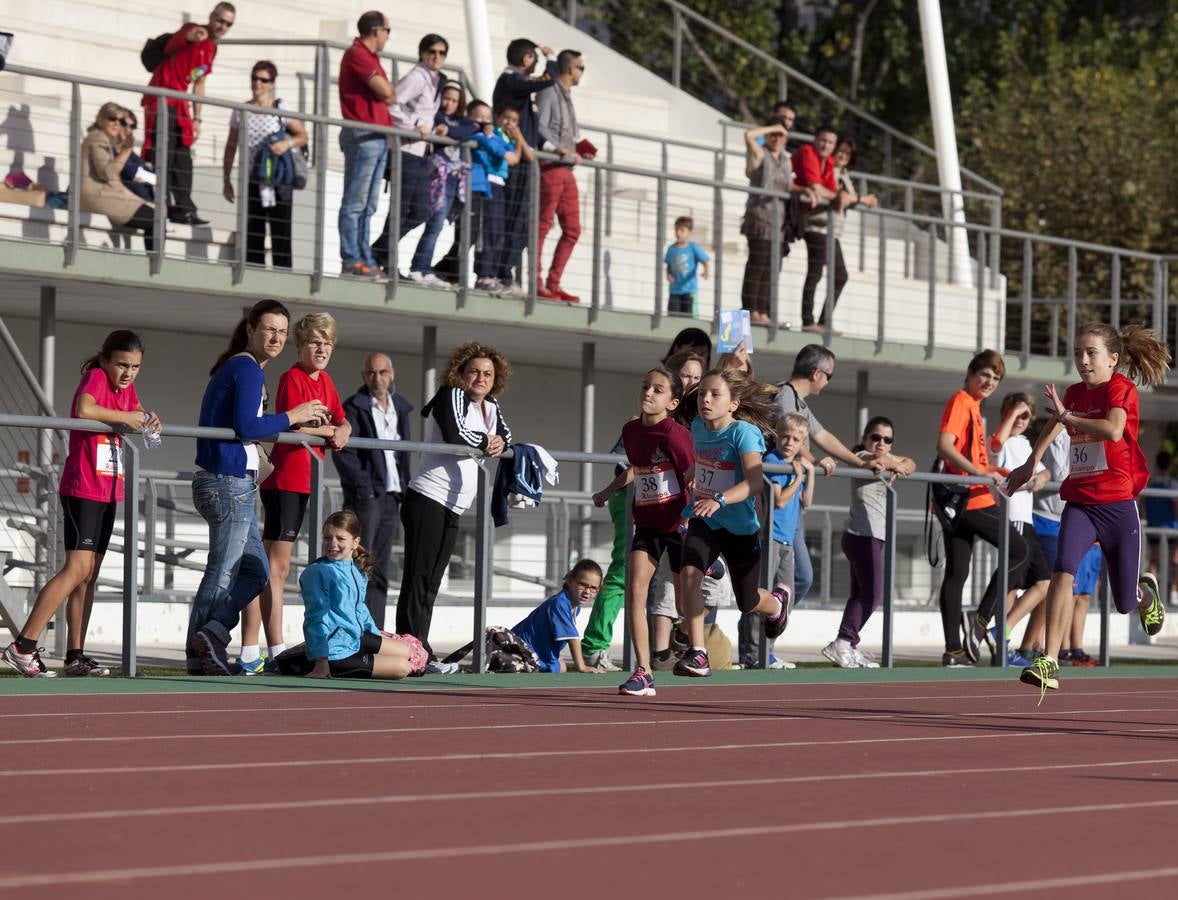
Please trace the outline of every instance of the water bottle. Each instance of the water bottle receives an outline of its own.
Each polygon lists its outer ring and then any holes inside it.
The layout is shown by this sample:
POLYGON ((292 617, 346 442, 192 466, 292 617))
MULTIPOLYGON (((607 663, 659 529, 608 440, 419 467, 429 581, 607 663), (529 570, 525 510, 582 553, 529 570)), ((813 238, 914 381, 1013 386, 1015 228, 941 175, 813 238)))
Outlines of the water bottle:
POLYGON ((141 431, 145 448, 149 450, 158 449, 162 443, 162 436, 159 427, 151 428, 143 427, 141 431))

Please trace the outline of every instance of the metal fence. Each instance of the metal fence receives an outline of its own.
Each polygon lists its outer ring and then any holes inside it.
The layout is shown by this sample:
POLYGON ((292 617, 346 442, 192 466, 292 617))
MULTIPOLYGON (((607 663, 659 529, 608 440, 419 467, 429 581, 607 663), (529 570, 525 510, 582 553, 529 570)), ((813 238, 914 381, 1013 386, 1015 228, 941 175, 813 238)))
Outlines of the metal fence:
MULTIPOLYGON (((175 566, 182 563, 176 549, 198 549, 208 545, 176 538, 173 526, 166 528, 157 511, 180 508, 172 495, 160 496, 155 480, 142 478, 139 449, 134 441, 124 439, 125 500, 122 524, 123 576, 120 584, 122 599, 122 672, 133 677, 137 670, 137 615, 142 583, 145 593, 155 590, 155 562, 164 563, 164 585, 169 585, 175 566), (139 570, 140 555, 147 560, 141 581, 139 570)), ((485 668, 482 639, 495 571, 493 525, 491 515, 492 476, 487 466, 479 465, 472 552, 472 633, 475 651, 473 663, 477 672, 485 668)), ((898 525, 901 519, 897 495, 897 483, 883 480, 887 490, 883 607, 880 611, 883 633, 881 664, 893 666, 893 634, 898 592, 897 569, 898 525)), ((124 433, 119 429, 90 420, 0 414, 0 428, 60 429, 104 433, 124 433)), ((313 533, 327 512, 323 461, 311 452, 312 484, 307 520, 311 533, 308 559, 316 557, 313 533)), ((405 452, 423 451, 481 458, 479 452, 456 445, 356 439, 350 444, 361 449, 392 449, 405 452)), ((235 440, 233 430, 167 424, 167 437, 235 440)), ((1008 595, 1008 528, 1001 531, 995 559, 999 597, 1008 595)), ((1110 601, 1107 580, 1103 578, 1100 599, 1101 634, 1100 662, 1108 666, 1110 601)), ((613 465, 626 460, 611 454, 550 451, 559 462, 613 465)), ((990 480, 916 472, 904 481, 991 485, 990 480)), ((287 433, 277 436, 276 442, 322 446, 324 440, 287 433)), ((838 478, 873 479, 879 477, 862 469, 838 469, 833 473, 838 478)), ((1170 533, 1160 529, 1160 559, 1168 559, 1170 533)), ((554 559, 551 543, 548 550, 553 565, 549 571, 563 572, 572 559, 554 559)), ((1005 634, 1005 603, 997 604, 997 633, 1005 634)), ((763 537, 766 547, 772 539, 772 516, 764 516, 763 537)), ((764 554, 762 576, 766 587, 772 586, 768 552, 764 554)), ((1148 489, 1146 496, 1178 497, 1178 491, 1148 489)), ((1163 566, 1160 580, 1164 598, 1169 593, 1168 568, 1163 566)), ((994 664, 1005 665, 1005 644, 1000 641, 994 664)), ((565 498, 585 504, 589 495, 569 492, 565 498)), ((825 565, 830 566, 830 540, 824 537, 825 565)), ((766 464, 766 472, 787 472, 791 468, 766 464)), ((624 663, 629 667, 631 648, 626 634, 624 663)), ((998 495, 1003 518, 1010 518, 1006 501, 998 495)), ((566 541, 573 531, 568 517, 564 518, 566 541)), ((762 644, 762 664, 768 659, 762 644)))

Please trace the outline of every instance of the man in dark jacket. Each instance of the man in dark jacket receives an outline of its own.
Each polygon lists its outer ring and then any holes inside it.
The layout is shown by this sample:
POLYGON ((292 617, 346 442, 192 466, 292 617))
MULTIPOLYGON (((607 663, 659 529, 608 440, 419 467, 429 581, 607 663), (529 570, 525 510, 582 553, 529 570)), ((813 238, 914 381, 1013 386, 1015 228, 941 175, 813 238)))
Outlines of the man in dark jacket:
MULTIPOLYGON (((350 447, 333 453, 333 459, 342 483, 345 507, 354 511, 361 521, 361 543, 373 558, 375 566, 367 588, 366 603, 378 627, 384 626, 388 587, 387 568, 399 518, 399 506, 410 477, 409 454, 401 451, 357 449, 350 447)), ((362 374, 365 385, 345 401, 343 406, 354 437, 411 441, 411 403, 393 390, 395 371, 391 360, 385 353, 373 352, 365 358, 362 374)))
MULTIPOLYGON (((551 88, 558 71, 556 61, 548 61, 540 77, 533 77, 542 53, 546 57, 553 55, 550 48, 540 47, 529 39, 517 38, 509 43, 506 54, 508 65, 499 77, 494 88, 492 100, 496 116, 504 108, 518 109, 520 131, 526 142, 533 147, 540 146, 537 114, 533 102, 533 94, 551 88)), ((506 257, 504 265, 515 270, 516 283, 523 285, 522 252, 527 245, 530 216, 528 210, 530 168, 526 163, 513 168, 506 185, 504 218, 508 232, 503 243, 503 252, 506 257)))

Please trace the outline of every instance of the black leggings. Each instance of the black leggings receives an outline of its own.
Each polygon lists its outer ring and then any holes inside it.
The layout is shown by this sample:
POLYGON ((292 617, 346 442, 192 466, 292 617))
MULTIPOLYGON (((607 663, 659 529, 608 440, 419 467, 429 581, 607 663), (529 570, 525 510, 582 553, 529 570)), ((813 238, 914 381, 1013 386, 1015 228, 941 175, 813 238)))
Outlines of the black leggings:
POLYGON ((772 258, 772 241, 748 237, 748 256, 743 278, 741 299, 743 308, 756 313, 770 314, 771 284, 776 273, 772 258))
POLYGON ((405 493, 400 512, 405 540, 402 581, 396 611, 396 631, 400 634, 410 634, 420 640, 432 659, 434 655, 428 639, 434 605, 443 577, 457 539, 459 515, 431 498, 410 489, 405 493))
POLYGON ((154 206, 144 204, 139 206, 130 219, 125 223, 124 228, 134 230, 142 230, 145 250, 150 253, 154 248, 154 206))
MULTIPOLYGON (((997 548, 1001 524, 999 509, 997 505, 979 509, 967 510, 962 516, 955 530, 946 537, 946 569, 940 592, 940 603, 946 651, 961 651, 960 624, 964 583, 969 572, 971 556, 975 538, 979 538, 997 548)), ((1021 585, 1028 562, 1028 549, 1026 543, 1013 525, 1009 524, 1009 551, 1008 586, 1013 588, 1021 585)), ((978 609, 978 614, 988 625, 1000 600, 997 594, 997 571, 991 578, 978 609)))

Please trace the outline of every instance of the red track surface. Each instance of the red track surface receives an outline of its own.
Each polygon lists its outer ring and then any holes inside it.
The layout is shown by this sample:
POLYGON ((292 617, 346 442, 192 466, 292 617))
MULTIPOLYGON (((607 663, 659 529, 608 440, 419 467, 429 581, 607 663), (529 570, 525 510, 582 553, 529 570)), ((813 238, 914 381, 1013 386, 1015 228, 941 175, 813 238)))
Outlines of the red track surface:
POLYGON ((738 897, 755 891, 788 898, 1004 896, 1175 896, 1178 868, 1171 851, 1178 810, 1178 690, 1170 679, 1075 680, 1037 710, 1029 690, 1007 682, 671 687, 649 702, 617 697, 610 690, 370 692, 0 697, 0 894, 87 897, 376 897, 738 897))

